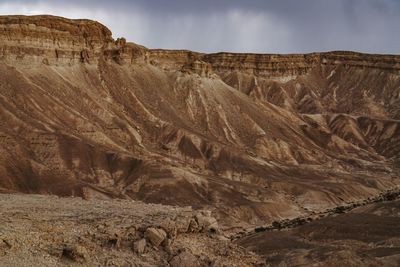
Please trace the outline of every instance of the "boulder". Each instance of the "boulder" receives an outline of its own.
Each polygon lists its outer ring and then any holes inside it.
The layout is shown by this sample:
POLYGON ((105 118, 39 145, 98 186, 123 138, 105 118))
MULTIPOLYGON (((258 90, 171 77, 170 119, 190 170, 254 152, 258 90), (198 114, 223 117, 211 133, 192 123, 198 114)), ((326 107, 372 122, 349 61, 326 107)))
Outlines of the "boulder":
POLYGON ((176 226, 175 221, 172 220, 168 218, 162 222, 160 226, 167 234, 169 238, 175 238, 177 234, 177 230, 176 226))
POLYGON ((134 242, 133 247, 134 252, 139 254, 143 254, 145 251, 146 243, 147 243, 145 239, 141 239, 139 240, 134 242))
POLYGON ((195 217, 199 227, 204 230, 217 232, 216 231, 218 230, 218 224, 217 220, 213 217, 211 216, 210 212, 198 212, 195 217))
POLYGON ((199 225, 197 221, 198 220, 194 218, 190 220, 189 227, 189 231, 195 233, 200 232, 202 229, 199 225))
POLYGON ((154 246, 157 247, 165 240, 167 236, 166 232, 162 229, 158 228, 153 228, 151 227, 146 229, 145 235, 146 239, 154 246))
POLYGON ((189 231, 190 221, 191 221, 191 217, 187 216, 178 216, 175 221, 175 226, 178 234, 179 233, 185 233, 189 231))

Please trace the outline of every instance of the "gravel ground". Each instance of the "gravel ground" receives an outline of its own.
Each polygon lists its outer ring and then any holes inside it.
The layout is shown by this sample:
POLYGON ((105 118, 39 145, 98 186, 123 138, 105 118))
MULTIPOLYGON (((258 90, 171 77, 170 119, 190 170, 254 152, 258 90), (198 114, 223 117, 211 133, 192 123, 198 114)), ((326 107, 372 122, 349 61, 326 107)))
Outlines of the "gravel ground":
POLYGON ((170 266, 169 262, 175 262, 175 266, 184 265, 186 260, 194 260, 198 266, 254 266, 259 260, 255 255, 247 252, 226 240, 222 235, 202 229, 200 224, 195 220, 196 212, 189 207, 183 208, 123 200, 83 200, 79 198, 61 198, 54 196, 32 195, 20 195, 0 194, 0 266, 170 266), (153 227, 165 231, 167 236, 160 246, 155 246, 151 244, 145 234, 146 230, 153 227), (143 252, 133 251, 134 243, 143 239, 147 241, 143 252), (178 257, 179 261, 173 259, 183 253, 193 258, 178 257))

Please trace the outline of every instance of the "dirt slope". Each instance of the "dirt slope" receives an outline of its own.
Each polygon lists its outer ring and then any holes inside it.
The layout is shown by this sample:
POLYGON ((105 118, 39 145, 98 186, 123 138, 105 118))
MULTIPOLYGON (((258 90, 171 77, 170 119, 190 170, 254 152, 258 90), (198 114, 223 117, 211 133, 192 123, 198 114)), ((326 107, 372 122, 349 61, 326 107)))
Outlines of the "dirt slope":
POLYGON ((263 256, 267 266, 380 266, 398 266, 400 262, 400 229, 398 225, 400 206, 400 200, 379 203, 358 208, 348 213, 321 219, 287 231, 277 231, 260 233, 241 239, 239 243, 263 256))

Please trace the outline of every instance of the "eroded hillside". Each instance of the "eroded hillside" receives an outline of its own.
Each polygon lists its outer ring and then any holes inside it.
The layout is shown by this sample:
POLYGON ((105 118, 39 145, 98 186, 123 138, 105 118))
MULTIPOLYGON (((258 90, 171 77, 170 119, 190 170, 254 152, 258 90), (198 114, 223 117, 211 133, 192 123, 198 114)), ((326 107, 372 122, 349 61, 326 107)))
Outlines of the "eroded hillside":
POLYGON ((278 218, 292 218, 372 196, 399 184, 400 132, 400 57, 388 55, 370 55, 351 52, 335 52, 300 55, 268 55, 223 53, 205 54, 181 50, 153 50, 128 42, 122 38, 114 40, 109 30, 99 23, 87 20, 73 20, 48 16, 7 16, 0 19, 0 191, 49 194, 90 198, 120 198, 140 200, 146 202, 211 209, 226 231, 270 222, 278 218))

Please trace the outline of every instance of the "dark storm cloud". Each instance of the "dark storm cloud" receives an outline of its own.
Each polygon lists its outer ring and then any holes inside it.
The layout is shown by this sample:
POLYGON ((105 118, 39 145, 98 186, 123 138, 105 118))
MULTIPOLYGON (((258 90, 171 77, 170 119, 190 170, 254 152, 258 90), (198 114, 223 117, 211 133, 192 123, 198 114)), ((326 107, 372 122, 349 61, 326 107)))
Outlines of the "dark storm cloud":
POLYGON ((124 36, 129 40, 151 47, 174 48, 184 48, 209 52, 224 50, 248 52, 278 52, 282 53, 336 50, 352 50, 381 53, 400 53, 400 36, 397 32, 400 24, 400 1, 396 0, 248 0, 124 0, 116 1, 96 0, 70 0, 66 1, 48 0, 0 0, 0 14, 16 13, 31 14, 40 14, 47 13, 74 18, 82 17, 96 19, 110 28, 113 32, 115 37, 124 36))

